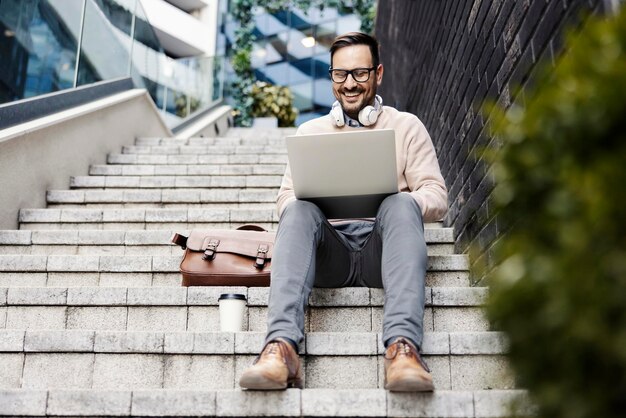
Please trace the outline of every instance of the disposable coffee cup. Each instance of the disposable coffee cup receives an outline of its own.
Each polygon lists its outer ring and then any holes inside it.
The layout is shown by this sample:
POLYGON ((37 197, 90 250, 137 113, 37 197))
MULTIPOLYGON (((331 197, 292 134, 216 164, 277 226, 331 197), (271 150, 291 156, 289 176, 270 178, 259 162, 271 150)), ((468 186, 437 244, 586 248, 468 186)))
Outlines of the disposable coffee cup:
POLYGON ((244 319, 247 302, 245 295, 232 293, 225 294, 221 294, 218 300, 220 317, 220 330, 223 332, 237 332, 244 331, 244 319))

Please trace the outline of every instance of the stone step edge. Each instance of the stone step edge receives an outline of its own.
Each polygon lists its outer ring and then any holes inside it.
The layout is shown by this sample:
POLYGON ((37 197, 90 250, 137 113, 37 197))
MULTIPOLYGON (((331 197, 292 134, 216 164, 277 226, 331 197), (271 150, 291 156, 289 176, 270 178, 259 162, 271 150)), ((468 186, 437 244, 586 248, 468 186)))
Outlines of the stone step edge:
POLYGON ((67 222, 59 223, 51 222, 29 223, 20 223, 20 230, 42 230, 55 231, 64 230, 68 231, 85 230, 99 230, 103 231, 116 230, 139 231, 156 231, 168 229, 173 229, 177 231, 199 229, 235 229, 247 224, 253 223, 269 231, 275 231, 278 227, 278 221, 266 222, 253 221, 249 220, 238 222, 215 222, 211 221, 193 222, 158 222, 128 221, 91 223, 79 222, 67 222))
MULTIPOLYGON (((179 267, 181 260, 181 256, 142 256, 68 255, 0 255, 0 272, 135 272, 161 272, 170 273, 179 272, 179 267)), ((427 271, 466 271, 469 267, 468 255, 463 255, 454 255, 428 256, 427 271)))
MULTIPOLYGON (((183 138, 137 138, 134 143, 135 146, 223 146, 285 146, 285 134, 280 134, 271 138, 267 137, 263 138, 247 138, 239 136, 227 137, 202 137, 185 139, 183 138)), ((287 135, 293 135, 291 133, 287 135)))
POLYGON ((160 179, 152 181, 146 177, 137 181, 132 179, 128 181, 120 176, 117 182, 115 176, 110 176, 111 180, 93 179, 87 177, 85 181, 71 182, 69 186, 69 191, 80 191, 95 192, 107 191, 112 192, 127 191, 132 192, 137 190, 148 193, 152 191, 176 193, 182 191, 205 188, 208 194, 212 192, 225 193, 261 189, 269 190, 274 194, 278 193, 281 183, 281 179, 268 179, 275 176, 265 176, 260 179, 249 180, 238 178, 242 176, 225 176, 207 179, 203 178, 208 176, 188 176, 184 178, 172 176, 168 179, 160 179))
POLYGON ((236 165, 240 164, 244 165, 255 164, 274 165, 287 163, 287 153, 273 154, 205 154, 201 155, 189 154, 172 154, 168 155, 160 154, 133 154, 111 153, 107 157, 106 163, 109 165, 120 165, 124 164, 141 165, 196 165, 200 164, 221 165, 236 165))
POLYGON ((224 209, 218 208, 200 209, 169 209, 153 208, 131 209, 92 209, 20 209, 19 214, 19 222, 31 224, 42 223, 88 223, 92 224, 111 223, 177 223, 200 222, 227 223, 242 222, 246 223, 255 222, 259 223, 266 222, 278 222, 278 217, 274 209, 224 209))
MULTIPOLYGON (((0 245, 14 245, 18 246, 37 245, 119 245, 133 246, 154 245, 171 245, 170 240, 174 233, 179 233, 188 236, 190 231, 184 230, 93 230, 0 230, 0 245)), ((425 228, 425 237, 427 244, 454 244, 453 228, 425 228)))
POLYGON ((292 135, 291 133, 287 134, 278 133, 280 134, 269 137, 244 137, 240 136, 232 137, 202 137, 185 139, 183 138, 137 138, 132 145, 126 146, 147 147, 177 147, 181 146, 204 147, 208 146, 217 147, 284 147, 286 143, 286 136, 292 135))
MULTIPOLYGON (((261 351, 266 332, 157 332, 81 330, 22 330, 8 329, 0 331, 0 353, 107 353, 130 354, 211 354, 216 355, 249 354, 257 355, 261 351)), ((421 351, 425 356, 436 355, 468 356, 477 355, 505 355, 508 348, 507 337, 501 332, 487 331, 485 332, 425 332, 421 351)), ((382 355, 385 350, 381 333, 371 332, 307 332, 303 343, 300 347, 300 354, 315 356, 363 356, 382 355)))
POLYGON ((147 181, 152 178, 166 181, 177 180, 181 181, 188 178, 194 180, 202 179, 203 180, 208 179, 223 178, 231 180, 246 180, 250 178, 259 178, 264 179, 271 178, 279 180, 279 185, 283 175, 284 174, 215 174, 193 175, 179 175, 175 176, 167 175, 107 175, 70 176, 70 181, 77 183, 84 181, 92 182, 100 180, 105 184, 108 178, 112 178, 112 180, 118 183, 125 180, 129 181, 133 180, 138 181, 147 181))
MULTIPOLYGON (((263 287, 126 287, 0 287, 0 306, 218 306, 219 295, 223 293, 240 293, 246 295, 248 307, 266 307, 269 299, 269 287, 263 287)), ((314 288, 309 299, 309 307, 368 307, 384 305, 384 289, 359 287, 361 288, 314 288)), ((488 295, 488 287, 425 287, 425 306, 483 306, 488 295)))
POLYGON ((140 165, 96 164, 91 165, 89 169, 89 175, 102 176, 102 175, 113 176, 185 176, 210 175, 283 175, 286 167, 285 163, 278 164, 239 164, 227 165, 221 164, 174 165, 170 165, 166 168, 162 165, 152 165, 144 164, 140 165))
POLYGON ((248 144, 230 145, 226 144, 186 145, 182 144, 162 145, 125 145, 115 152, 108 153, 110 155, 156 156, 178 156, 182 157, 205 156, 248 156, 252 157, 269 156, 287 156, 287 150, 286 143, 266 144, 262 145, 248 144))
POLYGON ((279 186, 274 187, 258 187, 242 189, 232 188, 209 189, 205 187, 149 188, 137 189, 139 188, 108 189, 100 187, 91 189, 86 188, 67 190, 49 190, 46 195, 47 203, 125 203, 129 204, 136 203, 194 203, 198 204, 233 203, 239 204, 244 203, 250 204, 252 203, 275 204, 279 186))
POLYGON ((287 416, 302 417, 306 416, 431 417, 465 418, 500 417, 510 416, 509 407, 513 402, 518 405, 516 413, 520 416, 534 415, 526 390, 437 391, 430 393, 396 393, 378 389, 288 389, 284 391, 266 391, 226 390, 209 391, 169 390, 48 390, 13 389, 0 391, 0 415, 55 416, 215 416, 287 416))
POLYGON ((278 155, 287 154, 287 150, 284 144, 282 145, 162 145, 158 146, 150 145, 141 145, 123 146, 121 153, 127 155, 179 155, 183 156, 192 155, 278 155))
POLYGON ((181 146, 204 147, 208 146, 215 147, 277 147, 284 146, 286 142, 286 136, 294 135, 291 133, 278 133, 271 136, 259 137, 247 136, 215 137, 179 138, 136 138, 133 145, 126 145, 124 146, 147 147, 176 147, 181 146))
MULTIPOLYGON (((128 208, 116 209, 88 208, 82 209, 68 208, 64 209, 52 208, 43 208, 39 209, 19 209, 19 222, 32 224, 41 223, 90 223, 94 224, 109 223, 177 223, 200 222, 214 223, 257 222, 278 222, 278 216, 275 209, 224 208, 187 208, 183 209, 171 208, 142 208, 136 209, 128 208)), ((424 224, 425 228, 438 228, 438 223, 424 224)))
POLYGON ((248 139, 229 141, 220 141, 218 142, 205 138, 185 140, 170 140, 158 142, 156 141, 138 140, 132 145, 124 145, 122 149, 134 150, 138 153, 146 152, 148 148, 151 151, 162 152, 175 151, 178 147, 180 154, 193 154, 193 149, 205 149, 223 151, 235 150, 241 153, 249 153, 261 152, 268 153, 276 150, 281 151, 286 149, 286 139, 283 137, 261 140, 248 139))
MULTIPOLYGON (((113 273, 103 272, 99 273, 69 272, 0 272, 0 288, 23 287, 109 287, 157 287, 178 288, 182 286, 182 277, 180 273, 161 273, 157 272, 131 273, 119 272, 113 273)), ((425 285, 431 287, 470 287, 473 279, 469 271, 461 271, 443 272, 426 272, 425 285)), ((232 286, 214 286, 211 288, 228 288, 221 293, 229 293, 232 286)), ((0 325, 2 321, 3 312, 0 305, 0 325)), ((247 288, 243 288, 243 292, 247 292, 247 288)))

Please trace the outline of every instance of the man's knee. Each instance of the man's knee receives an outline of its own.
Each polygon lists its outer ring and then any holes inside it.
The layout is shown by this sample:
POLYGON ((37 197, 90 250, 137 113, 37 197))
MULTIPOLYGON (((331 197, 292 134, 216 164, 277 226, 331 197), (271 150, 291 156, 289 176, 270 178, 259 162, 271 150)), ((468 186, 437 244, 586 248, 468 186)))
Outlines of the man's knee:
POLYGON ((280 223, 290 222, 307 223, 317 224, 325 218, 320 209, 314 204, 310 202, 301 200, 296 200, 285 207, 280 219, 280 223))
POLYGON ((398 193, 389 196, 383 200, 379 208, 377 218, 395 220, 402 220, 419 219, 420 223, 422 220, 421 210, 413 197, 408 193, 398 193))

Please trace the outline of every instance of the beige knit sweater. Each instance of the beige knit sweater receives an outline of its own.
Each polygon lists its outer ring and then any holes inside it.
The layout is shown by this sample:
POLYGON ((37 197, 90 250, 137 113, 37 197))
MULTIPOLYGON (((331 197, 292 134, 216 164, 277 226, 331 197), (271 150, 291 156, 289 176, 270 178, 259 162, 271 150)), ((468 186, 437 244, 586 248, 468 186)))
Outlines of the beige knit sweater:
MULTIPOLYGON (((424 125, 415 115, 400 111, 385 105, 376 123, 372 126, 361 128, 354 128, 346 126, 339 128, 334 125, 329 115, 314 119, 302 124, 297 131, 296 135, 319 133, 344 132, 349 130, 366 129, 385 129, 391 128, 395 130, 398 186, 398 192, 409 192, 421 208, 424 222, 438 221, 444 216, 447 210, 447 190, 439 166, 432 141, 424 125)), ((279 216, 289 203, 296 200, 294 193, 290 168, 287 166, 277 199, 277 206, 279 216)))

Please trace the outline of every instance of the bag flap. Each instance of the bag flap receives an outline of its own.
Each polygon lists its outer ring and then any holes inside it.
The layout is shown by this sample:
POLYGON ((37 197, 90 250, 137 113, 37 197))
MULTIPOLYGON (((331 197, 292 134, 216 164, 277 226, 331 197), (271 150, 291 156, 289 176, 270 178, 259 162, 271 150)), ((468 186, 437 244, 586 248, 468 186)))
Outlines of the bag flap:
POLYGON ((256 257, 261 243, 269 247, 266 257, 271 258, 275 236, 275 232, 268 232, 241 230, 215 230, 192 230, 187 240, 187 248, 192 251, 203 252, 207 249, 209 242, 213 239, 219 240, 219 244, 216 249, 216 253, 232 253, 244 255, 251 257, 256 257))
POLYGON ((265 249, 266 253, 265 259, 266 258, 271 260, 273 243, 268 241, 243 239, 237 238, 222 238, 214 236, 206 236, 203 246, 204 249, 208 248, 210 241, 217 239, 219 242, 218 246, 213 250, 217 253, 229 253, 247 256, 252 258, 256 258, 259 252, 260 246, 265 249))

